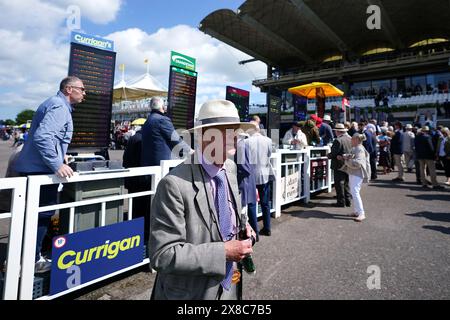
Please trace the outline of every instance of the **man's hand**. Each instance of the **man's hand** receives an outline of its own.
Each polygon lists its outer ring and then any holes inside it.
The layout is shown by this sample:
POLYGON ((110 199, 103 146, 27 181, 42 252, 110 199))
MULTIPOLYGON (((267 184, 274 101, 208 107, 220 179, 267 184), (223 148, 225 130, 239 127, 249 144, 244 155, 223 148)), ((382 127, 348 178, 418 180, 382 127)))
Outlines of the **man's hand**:
POLYGON ((300 143, 300 141, 296 139, 293 139, 291 142, 292 145, 296 145, 300 143))
POLYGON ((68 165, 64 164, 56 171, 58 172, 54 173, 59 177, 64 178, 69 177, 69 178, 73 176, 73 171, 68 165))
POLYGON ((246 228, 246 234, 248 238, 249 238, 253 237, 251 236, 256 237, 256 234, 250 225, 250 224, 247 223, 246 228))
POLYGON ((226 260, 229 261, 239 262, 240 261, 248 255, 252 253, 253 252, 252 247, 252 243, 251 239, 241 241, 237 240, 231 240, 227 242, 225 242, 225 246, 226 260))

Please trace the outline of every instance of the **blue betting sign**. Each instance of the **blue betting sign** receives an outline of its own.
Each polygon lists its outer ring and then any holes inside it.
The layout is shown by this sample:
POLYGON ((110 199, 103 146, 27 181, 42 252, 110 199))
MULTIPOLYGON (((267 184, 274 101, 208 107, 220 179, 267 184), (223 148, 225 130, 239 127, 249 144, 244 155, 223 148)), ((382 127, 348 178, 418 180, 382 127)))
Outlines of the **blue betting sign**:
POLYGON ((62 236, 53 237, 52 264, 50 287, 50 295, 54 295, 58 293, 72 288, 142 262, 144 253, 143 244, 144 217, 133 220, 62 236))
POLYGON ((105 39, 89 35, 84 34, 77 32, 72 32, 71 37, 71 42, 74 43, 89 46, 97 49, 109 51, 114 51, 114 42, 110 40, 105 39))

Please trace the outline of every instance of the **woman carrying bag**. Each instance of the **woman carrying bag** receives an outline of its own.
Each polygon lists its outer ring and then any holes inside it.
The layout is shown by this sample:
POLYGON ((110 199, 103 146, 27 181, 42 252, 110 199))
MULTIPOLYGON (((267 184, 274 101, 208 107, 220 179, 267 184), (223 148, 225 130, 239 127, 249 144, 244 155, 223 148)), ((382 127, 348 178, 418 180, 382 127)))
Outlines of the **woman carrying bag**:
POLYGON ((345 154, 342 156, 338 156, 338 160, 345 160, 344 166, 340 169, 349 175, 349 183, 350 189, 353 199, 353 205, 354 211, 351 216, 355 217, 354 221, 361 222, 366 218, 360 191, 363 183, 367 183, 369 180, 371 175, 370 156, 361 143, 366 140, 366 136, 363 134, 355 133, 352 138, 352 145, 353 147, 350 154, 345 154))

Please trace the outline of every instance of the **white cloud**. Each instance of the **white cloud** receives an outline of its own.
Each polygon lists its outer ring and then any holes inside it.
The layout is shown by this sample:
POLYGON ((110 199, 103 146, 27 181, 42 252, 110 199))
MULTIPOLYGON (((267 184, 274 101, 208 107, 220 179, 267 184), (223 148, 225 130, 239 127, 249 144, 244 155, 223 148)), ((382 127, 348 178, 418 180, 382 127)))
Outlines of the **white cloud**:
POLYGON ((150 62, 150 73, 167 86, 171 50, 179 52, 196 58, 198 77, 197 106, 209 99, 225 98, 225 85, 230 85, 243 88, 251 91, 253 101, 264 103, 264 96, 258 90, 251 86, 251 81, 257 78, 263 78, 266 73, 266 65, 260 62, 251 63, 244 66, 238 64, 239 61, 249 59, 249 56, 231 47, 208 36, 193 27, 181 25, 170 28, 160 29, 153 34, 149 34, 142 30, 134 28, 116 32, 107 36, 108 39, 114 40, 117 52, 117 65, 124 63, 126 67, 127 80, 145 73, 144 59, 148 58, 150 62))
POLYGON ((67 7, 71 5, 74 5, 79 7, 81 11, 81 16, 88 19, 94 23, 99 24, 106 24, 110 22, 115 20, 118 12, 119 12, 122 5, 122 0, 53 0, 54 3, 63 5, 67 7))
POLYGON ((114 20, 122 4, 122 0, 98 0, 94 1, 78 0, 52 0, 48 1, 36 0, 26 0, 20 1, 0 0, 0 65, 0 118, 14 118, 17 113, 26 108, 35 109, 46 97, 57 92, 60 79, 67 75, 69 51, 69 45, 68 40, 70 31, 65 23, 68 16, 67 9, 68 5, 79 5, 83 17, 95 23, 106 23, 114 20))
MULTIPOLYGON (((14 118, 17 113, 25 108, 35 109, 43 100, 56 92, 60 80, 67 74, 69 51, 69 32, 65 24, 67 16, 66 9, 69 4, 80 5, 82 16, 96 23, 105 23, 114 20, 123 3, 121 0, 88 1, 84 0, 55 0, 43 1, 37 0, 15 1, 0 0, 0 48, 0 118, 14 118)), ((265 96, 252 86, 250 81, 266 76, 266 66, 259 62, 251 63, 244 66, 237 64, 241 60, 247 60, 249 56, 204 34, 196 28, 184 25, 179 25, 171 28, 163 28, 151 33, 135 28, 115 32, 104 37, 115 41, 115 48, 117 52, 117 66, 125 62, 127 80, 141 75, 147 70, 143 60, 148 58, 150 62, 150 73, 167 88, 168 82, 170 51, 172 50, 197 58, 198 79, 197 106, 209 99, 225 98, 225 85, 236 86, 251 91, 251 101, 264 104, 265 96)), ((120 79, 120 73, 116 72, 116 80, 120 79)))

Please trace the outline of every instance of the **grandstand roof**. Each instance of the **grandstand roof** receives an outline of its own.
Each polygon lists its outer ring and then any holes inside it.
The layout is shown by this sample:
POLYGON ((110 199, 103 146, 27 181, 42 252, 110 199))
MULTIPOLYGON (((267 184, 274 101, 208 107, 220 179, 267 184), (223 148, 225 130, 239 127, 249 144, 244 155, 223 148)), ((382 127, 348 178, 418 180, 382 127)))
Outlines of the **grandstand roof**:
POLYGON ((435 0, 287 0, 246 0, 236 12, 226 9, 215 11, 204 18, 198 29, 272 66, 293 67, 321 61, 334 55, 357 56, 372 49, 384 47, 396 49, 406 48, 419 41, 431 38, 450 38, 450 1, 435 0), (377 5, 381 10, 381 30, 368 30, 367 21, 372 14, 367 12, 369 5, 377 5))

